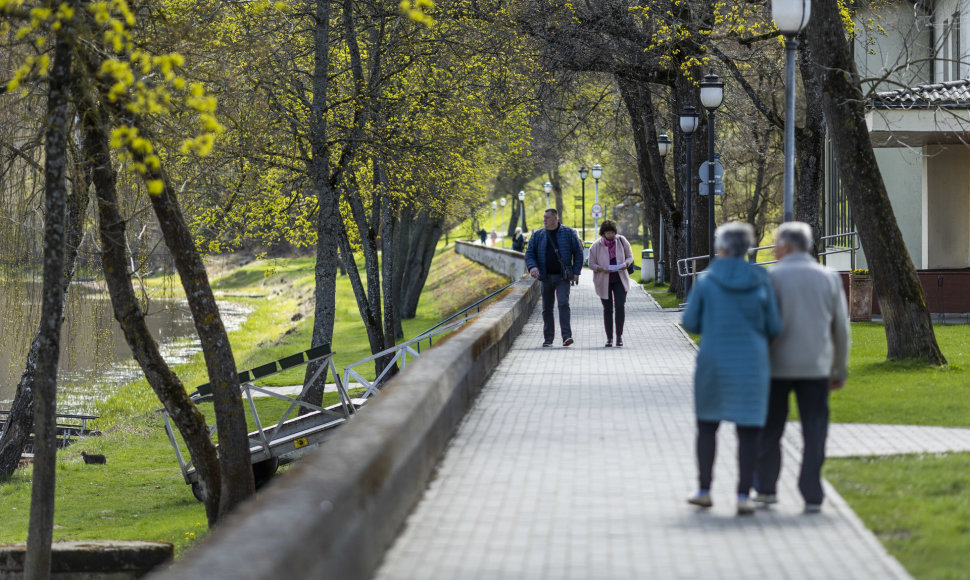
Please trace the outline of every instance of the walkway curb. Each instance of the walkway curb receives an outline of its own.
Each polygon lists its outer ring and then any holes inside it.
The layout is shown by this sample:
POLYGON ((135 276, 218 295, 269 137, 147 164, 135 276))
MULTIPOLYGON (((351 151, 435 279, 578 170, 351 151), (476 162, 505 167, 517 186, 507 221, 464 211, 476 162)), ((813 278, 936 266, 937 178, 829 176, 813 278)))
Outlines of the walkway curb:
POLYGON ((165 571, 151 578, 287 578, 328 577, 345 579, 370 578, 410 512, 421 497, 442 454, 468 408, 527 321, 540 295, 538 282, 523 276, 502 300, 490 307, 459 333, 424 354, 392 380, 355 418, 317 451, 220 524, 208 540, 165 571))

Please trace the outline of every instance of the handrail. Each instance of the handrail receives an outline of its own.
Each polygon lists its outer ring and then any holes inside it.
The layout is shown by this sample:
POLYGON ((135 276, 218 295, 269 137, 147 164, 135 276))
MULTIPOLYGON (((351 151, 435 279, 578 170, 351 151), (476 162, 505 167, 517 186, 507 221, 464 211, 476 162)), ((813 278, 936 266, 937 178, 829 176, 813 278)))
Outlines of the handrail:
MULTIPOLYGON (((851 266, 854 270, 855 262, 855 252, 859 250, 860 246, 857 231, 830 235, 819 238, 820 242, 831 239, 851 237, 852 241, 852 245, 833 250, 824 251, 819 253, 818 256, 824 256, 842 253, 851 253, 851 266)), ((678 259, 677 266, 678 275, 682 277, 689 276, 696 277, 696 260, 709 259, 710 255, 704 255, 678 259)), ((769 245, 752 248, 748 251, 750 255, 756 256, 758 251, 772 249, 777 245, 769 245)), ((753 263, 757 265, 764 265, 776 263, 779 260, 769 260, 753 263)), ((820 245, 824 248, 824 243, 820 245)))
MULTIPOLYGON (((483 298, 471 305, 447 318, 421 333, 417 337, 424 337, 430 334, 440 327, 448 323, 454 319, 466 313, 473 308, 477 307, 477 312, 480 312, 480 305, 484 302, 505 291, 516 283, 514 280, 507 285, 483 298)), ((420 352, 420 341, 418 344, 418 352, 420 352)), ((429 344, 431 347, 430 336, 428 336, 429 344)))

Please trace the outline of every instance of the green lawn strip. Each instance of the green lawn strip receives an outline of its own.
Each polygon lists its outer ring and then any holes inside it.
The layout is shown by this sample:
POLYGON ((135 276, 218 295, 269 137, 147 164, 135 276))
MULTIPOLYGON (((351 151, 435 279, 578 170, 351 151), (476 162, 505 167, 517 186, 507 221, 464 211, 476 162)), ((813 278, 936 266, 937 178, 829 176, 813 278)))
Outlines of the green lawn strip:
POLYGON ((936 337, 950 364, 943 368, 932 367, 917 361, 887 361, 884 326, 877 323, 853 323, 849 377, 845 388, 831 395, 831 418, 833 422, 925 425, 970 427, 970 379, 965 369, 970 368, 970 325, 935 326, 936 337))
POLYGON ((834 459, 827 462, 825 474, 864 522, 879 538, 890 553, 900 561, 917 580, 967 578, 967 555, 970 549, 970 453, 953 453, 937 455, 911 455, 869 458, 834 459))
MULTIPOLYGON (((158 412, 161 405, 144 379, 127 384, 98 406, 100 437, 91 437, 59 453, 54 539, 129 539, 167 541, 175 544, 177 555, 206 533, 205 511, 183 480, 158 412), (84 465, 80 457, 81 450, 106 454, 107 466, 84 465)), ((214 290, 251 306, 252 312, 240 329, 229 334, 238 368, 250 368, 309 348, 313 316, 291 321, 313 289, 313 260, 303 258, 252 263, 214 281, 214 290)), ((443 248, 435 261, 415 319, 403 322, 406 336, 414 336, 438 322, 441 318, 507 284, 505 279, 443 248)), ((338 368, 371 354, 348 280, 345 276, 338 278, 337 319, 334 346, 338 368)), ((25 468, 0 485, 0 513, 5 525, 0 526, 0 543, 24 542, 27 536, 31 471, 25 468)), ((189 391, 208 380, 201 352, 175 370, 189 391)), ((262 422, 277 421, 289 403, 263 397, 256 402, 262 422)), ((147 285, 155 295, 179 296, 182 290, 169 278, 148 279, 147 285)), ((302 383, 302 367, 257 383, 265 386, 302 383)), ((215 424, 210 404, 199 405, 210 424, 215 424)), ((373 378, 373 365, 362 365, 360 373, 373 378)), ((336 403, 336 394, 326 394, 325 404, 336 403)), ((244 403, 251 430, 255 429, 248 407, 244 403)))

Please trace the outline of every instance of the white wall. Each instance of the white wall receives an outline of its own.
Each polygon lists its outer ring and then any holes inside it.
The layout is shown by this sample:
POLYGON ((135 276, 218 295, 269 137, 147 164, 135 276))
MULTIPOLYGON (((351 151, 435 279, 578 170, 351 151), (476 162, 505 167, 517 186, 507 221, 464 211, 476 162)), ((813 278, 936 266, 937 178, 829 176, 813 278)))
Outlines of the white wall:
POLYGON ((916 268, 924 268, 923 251, 923 156, 919 149, 903 148, 883 148, 874 150, 895 216, 911 258, 916 268))
POLYGON ((863 90, 887 91, 931 82, 930 75, 930 64, 927 59, 931 53, 930 42, 930 18, 923 10, 916 11, 910 2, 899 2, 891 6, 886 6, 875 12, 867 8, 861 9, 855 14, 856 31, 855 40, 855 58, 861 79, 865 81, 863 90))

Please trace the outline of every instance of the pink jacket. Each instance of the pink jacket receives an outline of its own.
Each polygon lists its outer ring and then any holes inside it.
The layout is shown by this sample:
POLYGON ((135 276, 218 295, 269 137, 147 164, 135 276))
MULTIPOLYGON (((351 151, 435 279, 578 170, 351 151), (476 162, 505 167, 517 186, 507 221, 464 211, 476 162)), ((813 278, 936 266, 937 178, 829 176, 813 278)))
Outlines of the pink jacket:
MULTIPOLYGON (((604 268, 608 267, 610 262, 609 251, 604 242, 604 238, 600 237, 590 246, 588 263, 590 268, 594 270, 593 282, 596 293, 601 299, 609 299, 609 272, 596 272, 594 267, 599 266, 604 268)), ((616 252, 617 263, 629 266, 633 261, 632 247, 623 235, 617 235, 615 239, 617 241, 616 252)), ((629 277, 625 267, 618 272, 624 288, 629 292, 630 284, 629 277)))

